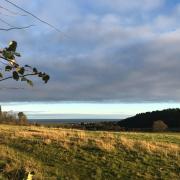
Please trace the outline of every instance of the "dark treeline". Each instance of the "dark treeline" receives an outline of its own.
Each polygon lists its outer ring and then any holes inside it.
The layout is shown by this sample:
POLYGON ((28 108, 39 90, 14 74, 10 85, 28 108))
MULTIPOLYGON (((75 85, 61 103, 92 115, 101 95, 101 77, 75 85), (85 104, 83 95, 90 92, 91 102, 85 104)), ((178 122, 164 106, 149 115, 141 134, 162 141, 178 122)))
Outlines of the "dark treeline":
POLYGON ((28 120, 26 116, 23 112, 16 113, 12 112, 0 112, 0 123, 7 124, 29 125, 32 125, 41 126, 41 125, 49 127, 66 128, 72 128, 86 130, 118 131, 166 131, 164 130, 172 131, 179 131, 180 129, 180 108, 175 108, 177 109, 168 109, 160 111, 156 111, 143 113, 138 114, 132 117, 130 117, 120 121, 102 122, 90 122, 72 123, 62 124, 64 123, 57 124, 59 123, 51 123, 46 124, 32 123, 28 122, 28 120))
MULTIPOLYGON (((143 113, 138 114, 132 117, 130 117, 120 121, 102 122, 91 122, 71 123, 64 123, 66 124, 60 123, 53 123, 43 124, 43 126, 51 127, 64 128, 70 128, 97 131, 95 130, 102 131, 143 131, 147 132, 158 131, 179 131, 180 129, 180 109, 176 108, 178 109, 168 109, 160 111, 156 111, 143 113)), ((34 125, 41 126, 42 124, 35 123, 34 125)))
POLYGON ((158 120, 162 120, 168 127, 168 129, 179 129, 180 127, 180 109, 178 108, 174 109, 167 109, 160 111, 155 111, 151 112, 141 113, 129 118, 123 120, 118 122, 118 125, 122 127, 129 128, 152 128, 154 122, 158 120))
POLYGON ((101 131, 121 131, 125 129, 123 128, 122 128, 119 126, 118 126, 116 121, 111 121, 109 122, 88 122, 72 123, 49 123, 51 122, 47 123, 37 123, 39 122, 32 123, 30 124, 37 126, 43 126, 51 128, 51 127, 58 128, 76 129, 84 130, 101 131))

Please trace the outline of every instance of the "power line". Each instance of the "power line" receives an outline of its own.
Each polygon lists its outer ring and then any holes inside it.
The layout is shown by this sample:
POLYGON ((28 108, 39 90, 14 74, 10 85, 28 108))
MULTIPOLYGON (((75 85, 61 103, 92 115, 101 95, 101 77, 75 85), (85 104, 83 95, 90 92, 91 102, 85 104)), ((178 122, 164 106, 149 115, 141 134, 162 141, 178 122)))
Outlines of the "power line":
POLYGON ((0 8, 10 13, 10 14, 24 16, 28 16, 24 14, 21 14, 17 12, 12 11, 7 8, 4 7, 0 5, 0 8))
POLYGON ((34 18, 47 25, 59 32, 60 32, 64 34, 64 32, 63 32, 53 25, 45 21, 32 13, 28 11, 14 3, 8 0, 3 0, 10 4, 14 6, 24 12, 28 14, 34 18))

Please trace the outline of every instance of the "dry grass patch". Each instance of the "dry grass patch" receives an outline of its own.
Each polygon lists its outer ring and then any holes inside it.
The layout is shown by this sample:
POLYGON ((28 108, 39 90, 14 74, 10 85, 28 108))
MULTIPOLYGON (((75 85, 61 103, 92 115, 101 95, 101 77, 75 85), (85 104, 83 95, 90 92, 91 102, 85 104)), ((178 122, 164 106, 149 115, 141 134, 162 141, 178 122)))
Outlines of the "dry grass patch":
POLYGON ((109 141, 105 141, 101 139, 99 139, 95 141, 95 145, 102 150, 104 150, 110 152, 117 150, 116 149, 115 144, 116 144, 114 140, 109 141))
POLYGON ((134 140, 123 137, 120 137, 120 142, 126 149, 133 150, 139 150, 144 151, 148 153, 154 153, 163 154, 167 156, 167 155, 172 156, 174 156, 178 158, 180 157, 180 147, 178 145, 170 143, 154 142, 150 142, 142 140, 134 140))
POLYGON ((35 176, 36 179, 42 179, 43 177, 42 178, 43 171, 41 167, 41 163, 31 157, 27 157, 27 156, 21 153, 17 152, 13 149, 8 147, 9 146, 0 145, 0 156, 1 154, 0 161, 5 163, 3 164, 1 164, 1 171, 5 176, 8 175, 9 179, 18 177, 19 175, 24 173, 26 174, 29 172, 34 171, 36 175, 35 176))
MULTIPOLYGON (((16 137, 25 138, 37 138, 42 140, 47 145, 53 142, 59 143, 63 147, 67 149, 69 148, 73 148, 73 146, 89 146, 93 145, 103 150, 110 151, 108 152, 118 150, 118 145, 122 146, 128 150, 140 150, 145 151, 149 153, 159 153, 167 155, 174 155, 179 158, 180 151, 180 147, 176 144, 161 142, 152 142, 144 140, 140 140, 132 139, 127 138, 128 133, 122 133, 122 135, 116 133, 106 132, 94 132, 79 130, 70 129, 54 128, 50 128, 30 126, 31 127, 21 126, 22 127, 16 126, 12 127, 7 125, 2 125, 4 126, 0 126, 1 133, 9 134, 11 138, 18 138, 16 137)), ((132 137, 137 135, 148 136, 148 134, 138 133, 129 133, 132 137)), ((148 137, 153 137, 150 133, 148 137)))
POLYGON ((9 176, 13 177, 13 175, 24 170, 27 172, 33 170, 36 174, 34 179, 46 179, 45 177, 50 177, 48 179, 129 179, 157 179, 157 177, 161 179, 178 179, 179 175, 178 169, 180 148, 178 138, 180 137, 167 134, 145 133, 119 133, 107 132, 87 131, 70 129, 38 127, 32 126, 22 126, 0 125, 0 145, 0 159, 0 179, 5 177, 5 173, 9 176))

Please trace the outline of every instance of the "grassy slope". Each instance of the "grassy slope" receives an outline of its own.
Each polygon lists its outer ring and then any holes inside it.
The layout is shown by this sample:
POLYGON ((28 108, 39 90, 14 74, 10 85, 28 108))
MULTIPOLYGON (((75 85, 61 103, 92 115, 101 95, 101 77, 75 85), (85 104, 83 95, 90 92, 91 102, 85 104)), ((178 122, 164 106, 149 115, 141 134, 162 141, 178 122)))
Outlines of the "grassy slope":
POLYGON ((136 133, 122 133, 94 132, 73 130, 36 127, 23 127, 4 125, 0 125, 0 179, 17 179, 24 176, 24 172, 35 171, 35 179, 71 179, 69 180, 78 179, 98 179, 96 180, 105 179, 123 179, 121 180, 132 179, 134 180, 139 179, 160 179, 167 180, 171 179, 175 180, 179 178, 180 167, 178 166, 180 163, 180 134, 136 133))

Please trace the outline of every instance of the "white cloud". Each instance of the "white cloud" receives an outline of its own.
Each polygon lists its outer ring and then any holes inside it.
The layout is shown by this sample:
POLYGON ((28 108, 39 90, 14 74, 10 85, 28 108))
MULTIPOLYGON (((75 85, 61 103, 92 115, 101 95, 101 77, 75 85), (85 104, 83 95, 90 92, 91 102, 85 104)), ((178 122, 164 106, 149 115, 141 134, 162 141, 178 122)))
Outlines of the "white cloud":
POLYGON ((142 11, 147 11, 155 9, 160 7, 164 4, 164 0, 96 0, 96 3, 99 3, 99 5, 105 5, 114 9, 115 10, 126 12, 125 11, 137 10, 137 9, 141 11, 144 10, 142 11))

